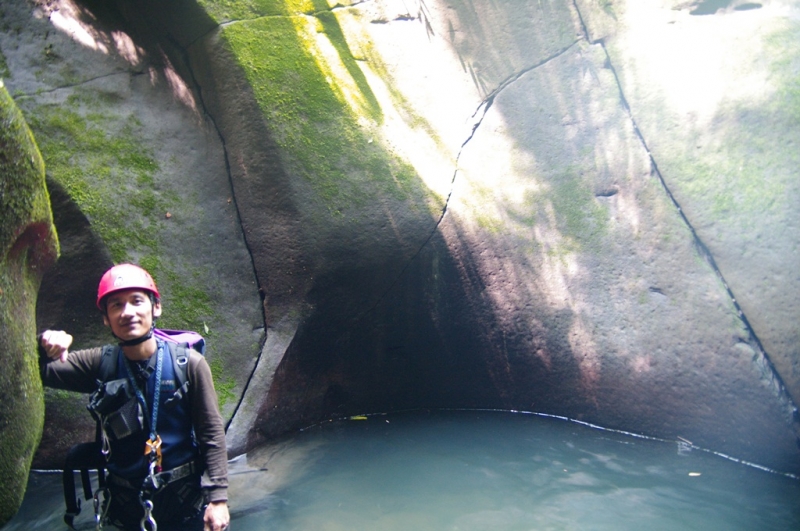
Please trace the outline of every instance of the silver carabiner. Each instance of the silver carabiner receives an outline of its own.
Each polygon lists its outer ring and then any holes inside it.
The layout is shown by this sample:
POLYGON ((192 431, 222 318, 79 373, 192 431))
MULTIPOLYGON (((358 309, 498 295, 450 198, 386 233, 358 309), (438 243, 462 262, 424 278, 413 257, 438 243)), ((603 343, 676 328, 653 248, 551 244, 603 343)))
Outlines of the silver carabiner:
POLYGON ((144 514, 140 522, 140 531, 157 531, 157 525, 156 521, 152 515, 153 506, 153 502, 150 500, 143 500, 142 505, 144 509, 144 514))
POLYGON ((103 531, 103 523, 110 504, 110 496, 108 489, 102 488, 104 489, 98 489, 94 494, 93 499, 93 503, 96 525, 96 531, 103 531), (106 503, 104 508, 102 507, 102 503, 99 499, 102 492, 104 499, 106 503))
POLYGON ((106 431, 101 426, 101 452, 104 457, 108 462, 111 451, 110 440, 107 435, 106 431))
POLYGON ((155 470, 156 464, 155 460, 151 459, 149 465, 149 476, 148 478, 152 484, 154 490, 159 490, 159 483, 157 475, 155 470))

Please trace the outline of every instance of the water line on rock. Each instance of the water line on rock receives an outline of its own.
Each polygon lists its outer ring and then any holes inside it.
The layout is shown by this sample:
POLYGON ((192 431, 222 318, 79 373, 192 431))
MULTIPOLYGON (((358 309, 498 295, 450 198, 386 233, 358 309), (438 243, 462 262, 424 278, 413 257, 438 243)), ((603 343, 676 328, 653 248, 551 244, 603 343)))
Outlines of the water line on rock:
POLYGON ((677 437, 675 440, 662 438, 619 429, 611 428, 565 416, 533 411, 511 409, 489 408, 413 408, 388 412, 373 412, 328 419, 314 423, 298 430, 300 433, 329 423, 351 420, 356 421, 367 420, 371 417, 384 417, 390 415, 425 412, 470 412, 509 413, 517 415, 525 415, 566 421, 599 431, 614 433, 638 439, 677 445, 679 453, 683 451, 698 451, 713 455, 732 462, 773 474, 800 481, 800 475, 775 469, 753 462, 710 449, 699 446, 681 437, 677 437))
POLYGON ((710 251, 700 237, 667 184, 649 147, 643 134, 639 128, 623 90, 622 84, 603 39, 591 40, 587 26, 576 0, 573 0, 573 5, 579 20, 584 39, 588 44, 600 46, 605 56, 607 67, 613 75, 619 94, 621 104, 632 126, 634 133, 643 147, 651 164, 652 174, 656 176, 667 196, 677 211, 681 219, 690 232, 695 247, 699 255, 709 266, 722 284, 749 337, 750 345, 755 351, 754 362, 762 372, 762 378, 767 380, 774 394, 785 409, 785 413, 793 427, 797 438, 798 447, 800 444, 800 414, 781 377, 763 346, 761 341, 746 316, 710 251))

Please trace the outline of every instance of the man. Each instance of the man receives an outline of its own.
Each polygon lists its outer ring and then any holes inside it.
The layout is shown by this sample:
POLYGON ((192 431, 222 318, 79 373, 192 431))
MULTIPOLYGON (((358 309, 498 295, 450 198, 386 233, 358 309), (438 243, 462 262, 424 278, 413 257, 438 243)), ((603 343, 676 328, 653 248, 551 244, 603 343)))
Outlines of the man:
MULTIPOLYGON (((117 410, 102 412, 103 452, 107 458, 109 501, 107 505, 107 521, 123 529, 153 529, 155 521, 160 529, 220 531, 227 528, 230 520, 227 504, 227 454, 224 429, 210 370, 203 356, 192 350, 178 362, 173 347, 153 335, 155 322, 162 312, 159 292, 149 272, 133 264, 122 264, 112 268, 103 275, 98 288, 97 305, 103 315, 103 320, 119 343, 119 348, 104 350, 115 375, 102 389, 107 399, 122 396, 122 403, 116 402, 117 410), (185 363, 188 388, 179 385, 177 363, 185 363)), ((43 384, 51 387, 87 393, 96 391, 108 372, 109 362, 102 347, 71 352, 72 336, 63 331, 48 330, 41 335, 40 344, 46 355, 41 367, 43 384)))

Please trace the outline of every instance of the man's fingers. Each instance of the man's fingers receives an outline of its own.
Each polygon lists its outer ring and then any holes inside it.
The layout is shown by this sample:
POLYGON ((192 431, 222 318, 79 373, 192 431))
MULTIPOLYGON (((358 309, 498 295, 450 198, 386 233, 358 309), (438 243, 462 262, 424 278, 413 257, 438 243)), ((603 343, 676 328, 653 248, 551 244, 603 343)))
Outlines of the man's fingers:
POLYGON ((68 354, 68 350, 71 345, 73 339, 71 335, 63 331, 51 330, 47 330, 42 334, 40 342, 49 358, 53 360, 58 359, 62 361, 66 361, 68 354))
POLYGON ((54 360, 59 359, 62 361, 66 361, 67 355, 67 350, 57 346, 52 346, 47 352, 50 359, 54 360))
POLYGON ((48 330, 47 330, 41 334, 40 344, 47 350, 49 349, 50 343, 50 339, 52 335, 52 331, 48 330))

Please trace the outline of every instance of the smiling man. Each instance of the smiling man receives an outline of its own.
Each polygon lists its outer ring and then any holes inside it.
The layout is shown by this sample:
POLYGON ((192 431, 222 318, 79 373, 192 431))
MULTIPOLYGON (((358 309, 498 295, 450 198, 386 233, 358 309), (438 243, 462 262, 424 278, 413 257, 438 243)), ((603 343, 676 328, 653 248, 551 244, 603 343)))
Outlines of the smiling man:
POLYGON ((41 334, 40 342, 43 352, 41 370, 43 384, 55 388, 94 394, 90 406, 101 424, 102 452, 107 461, 109 497, 104 507, 104 521, 123 529, 158 529, 221 531, 229 525, 227 501, 227 457, 224 428, 209 367, 201 354, 166 342, 154 336, 155 322, 162 312, 159 292, 149 272, 133 264, 122 264, 112 268, 103 275, 98 286, 97 305, 119 345, 70 352, 73 337, 64 331, 48 330, 41 334))

